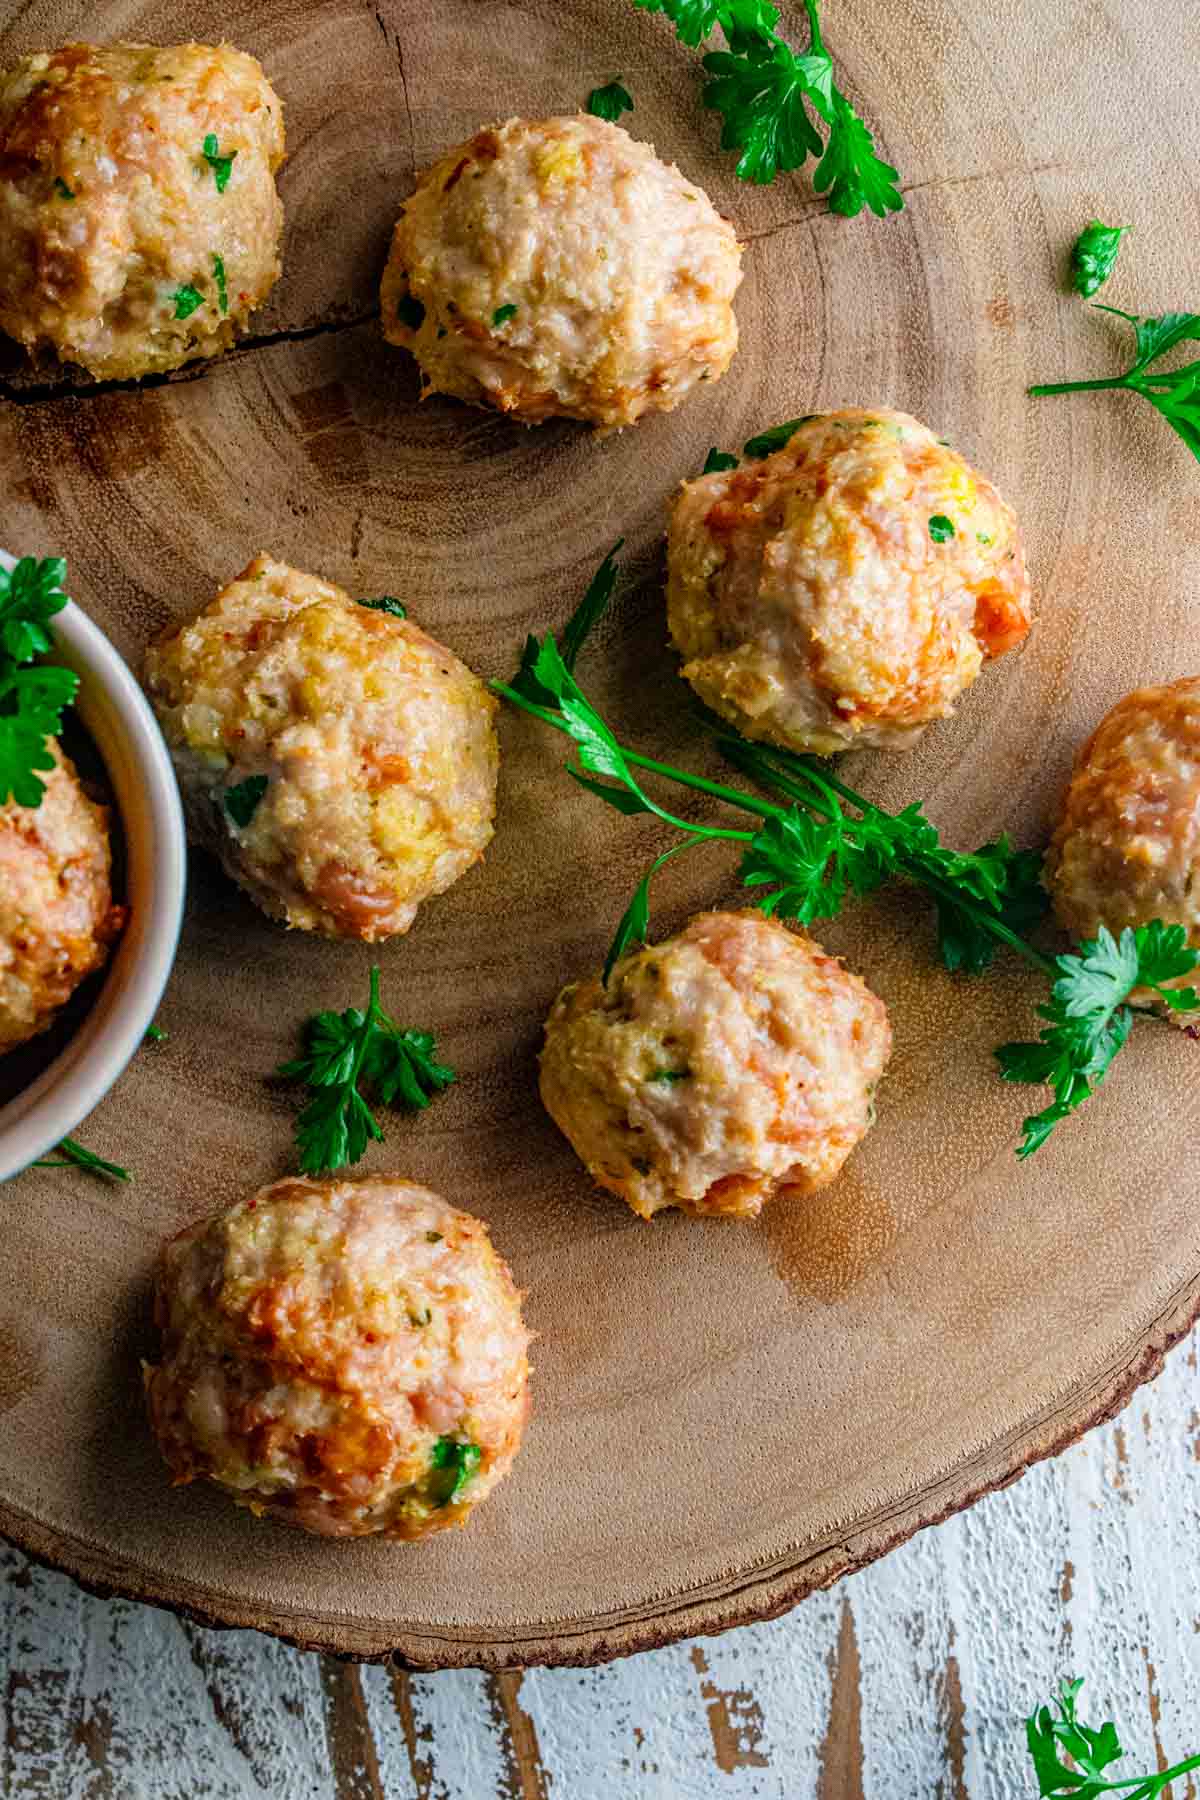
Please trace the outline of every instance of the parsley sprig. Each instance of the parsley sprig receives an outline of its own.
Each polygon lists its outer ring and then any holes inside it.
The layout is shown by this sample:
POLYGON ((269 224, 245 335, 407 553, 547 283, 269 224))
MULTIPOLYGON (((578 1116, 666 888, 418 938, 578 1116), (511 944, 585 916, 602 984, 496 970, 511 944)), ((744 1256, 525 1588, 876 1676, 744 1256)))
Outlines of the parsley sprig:
POLYGON ((21 558, 10 571, 0 568, 0 805, 11 797, 25 807, 38 807, 46 788, 37 773, 55 767, 50 742, 61 730, 63 710, 75 699, 79 679, 72 671, 47 665, 27 666, 54 646, 48 621, 66 605, 66 562, 61 558, 21 558))
POLYGON ((588 96, 586 107, 588 113, 609 122, 617 122, 624 111, 633 111, 634 105, 632 97, 619 78, 615 78, 607 84, 594 88, 588 96))
POLYGON ((1083 1681, 1078 1678, 1062 1682, 1053 1706, 1041 1706, 1026 1721, 1027 1744, 1038 1783, 1038 1796, 1068 1795, 1077 1800, 1093 1800, 1101 1794, 1121 1792, 1129 1800, 1157 1800, 1174 1780, 1200 1767, 1200 1755, 1190 1757, 1172 1767, 1146 1776, 1105 1779, 1105 1771, 1125 1755, 1113 1721, 1107 1721, 1097 1730, 1079 1721, 1076 1703, 1083 1681), (1061 1760, 1064 1752, 1074 1767, 1061 1760))
POLYGON ((704 105, 722 116, 721 148, 739 152, 736 172, 743 181, 770 184, 779 173, 800 168, 810 155, 818 159, 812 183, 818 193, 827 193, 832 212, 855 217, 866 206, 879 217, 903 208, 896 169, 878 157, 872 135, 834 80, 833 63, 822 37, 817 0, 804 0, 810 40, 804 52, 795 52, 776 30, 780 12, 767 0, 633 0, 640 9, 665 14, 682 42, 694 48, 720 31, 729 47, 704 55, 704 105))
POLYGON ((316 1013, 306 1022, 304 1054, 278 1067, 279 1076, 302 1081, 312 1090, 312 1097, 297 1119, 295 1132, 302 1170, 313 1175, 360 1161, 370 1141, 383 1141, 383 1131, 360 1089, 360 1085, 372 1087, 382 1104, 418 1110, 455 1081, 455 1071, 437 1061, 435 1040, 429 1032, 401 1028, 379 1005, 379 967, 371 967, 368 1007, 316 1013))
POLYGON ((1200 451, 1200 359, 1166 370, 1154 366, 1182 342, 1200 339, 1200 314, 1173 312, 1143 318, 1096 302, 1095 310, 1107 312, 1127 321, 1135 331, 1134 363, 1122 376, 1036 385, 1027 390, 1032 397, 1076 392, 1124 389, 1142 396, 1157 410, 1199 461, 1200 451))
POLYGON ((1037 1009, 1046 1022, 1036 1042, 1014 1042, 1001 1046, 996 1053, 1003 1080, 1051 1086, 1056 1099, 1043 1110, 1025 1119, 1023 1140, 1018 1153, 1023 1158, 1039 1149, 1056 1126, 1093 1093, 1128 1038, 1135 1017, 1129 996, 1144 989, 1172 1012, 1186 1013, 1200 1009, 1200 994, 1191 986, 1179 988, 1165 985, 1193 972, 1200 963, 1200 955, 1189 947, 1185 928, 1155 920, 1142 927, 1124 929, 1117 939, 1102 926, 1096 938, 1055 959, 1056 971, 1049 1002, 1037 1009))
POLYGON ((1177 1013, 1200 1009, 1196 990, 1168 986, 1200 965, 1181 928, 1156 921, 1114 940, 1106 933, 1058 958, 1045 955, 1025 935, 1048 910, 1038 852, 1016 849, 1004 836, 966 854, 947 847, 918 803, 893 814, 875 806, 815 759, 742 739, 718 727, 718 742, 727 759, 785 806, 645 756, 620 743, 574 677, 575 659, 616 586, 616 548, 608 554, 561 639, 530 636, 512 682, 492 684, 497 693, 573 740, 576 756, 567 771, 585 789, 626 815, 651 814, 683 835, 653 861, 619 923, 605 963, 604 980, 631 943, 648 941, 652 876, 687 846, 722 840, 741 846, 740 878, 764 913, 805 924, 836 915, 848 899, 867 895, 888 880, 902 879, 924 890, 935 903, 940 959, 950 971, 981 974, 1003 946, 1019 954, 1050 982, 1049 998, 1039 1011, 1048 1024, 1037 1043, 1004 1045, 997 1053, 1004 1080, 1051 1086, 1056 1097, 1043 1112, 1027 1120, 1019 1155, 1030 1155, 1095 1089, 1130 1033, 1136 991, 1177 1013), (758 818, 754 831, 698 823, 668 811, 646 790, 647 774, 695 791, 758 818))

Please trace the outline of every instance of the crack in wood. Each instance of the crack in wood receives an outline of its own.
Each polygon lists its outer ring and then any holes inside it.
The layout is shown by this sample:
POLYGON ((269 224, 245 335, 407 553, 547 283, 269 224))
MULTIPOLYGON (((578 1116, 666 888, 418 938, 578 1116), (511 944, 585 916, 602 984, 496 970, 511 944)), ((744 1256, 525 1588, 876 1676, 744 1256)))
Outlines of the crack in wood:
POLYGON ((177 386, 206 378, 221 367, 286 343, 299 343, 356 329, 379 319, 379 309, 375 307, 347 317, 328 319, 304 326, 288 327, 243 338, 221 357, 209 359, 168 373, 74 384, 67 375, 40 383, 25 383, 19 380, 0 379, 0 401, 19 406, 42 406, 64 400, 94 401, 113 394, 134 393, 170 386, 177 386))

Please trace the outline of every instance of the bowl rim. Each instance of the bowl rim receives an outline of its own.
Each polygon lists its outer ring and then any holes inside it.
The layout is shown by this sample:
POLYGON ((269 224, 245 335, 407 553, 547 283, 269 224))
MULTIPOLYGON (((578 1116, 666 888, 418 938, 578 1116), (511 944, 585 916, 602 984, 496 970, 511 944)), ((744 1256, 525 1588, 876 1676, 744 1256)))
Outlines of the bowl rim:
MULTIPOLYGON (((186 841, 182 807, 170 754, 148 702, 130 668, 102 630, 74 600, 53 617, 54 660, 73 668, 81 677, 75 708, 106 765, 129 851, 129 881, 133 915, 103 975, 103 984, 90 1011, 64 1048, 35 1080, 0 1108, 0 1182, 17 1175, 75 1130, 116 1082, 143 1041, 173 968, 182 922, 186 888, 186 841), (108 700, 138 793, 138 817, 134 822, 119 798, 119 782, 94 721, 100 717, 91 695, 100 691, 108 700)), ((0 549, 0 565, 11 571, 17 559, 0 549)))

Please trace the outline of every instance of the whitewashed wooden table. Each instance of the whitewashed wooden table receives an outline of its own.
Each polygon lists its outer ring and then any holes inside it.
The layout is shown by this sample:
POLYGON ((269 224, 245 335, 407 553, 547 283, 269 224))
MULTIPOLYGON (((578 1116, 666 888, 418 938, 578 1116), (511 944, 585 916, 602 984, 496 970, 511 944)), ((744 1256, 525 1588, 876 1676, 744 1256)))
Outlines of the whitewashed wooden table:
MULTIPOLYGON (((1021 1719, 1065 1673, 1086 1675, 1087 1718, 1110 1709, 1146 1770, 1200 1749, 1200 1331, 1174 1352, 1157 1382, 1139 1391, 1122 1418, 1067 1453, 783 1619, 591 1670, 419 1676, 299 1653, 253 1634, 205 1631, 140 1605, 95 1599, 3 1548, 1 1792, 27 1800, 532 1800, 738 1800, 757 1795, 796 1800, 1017 1800, 1030 1793, 1021 1719)), ((1197 1800, 1192 1778, 1172 1800, 1197 1800)))

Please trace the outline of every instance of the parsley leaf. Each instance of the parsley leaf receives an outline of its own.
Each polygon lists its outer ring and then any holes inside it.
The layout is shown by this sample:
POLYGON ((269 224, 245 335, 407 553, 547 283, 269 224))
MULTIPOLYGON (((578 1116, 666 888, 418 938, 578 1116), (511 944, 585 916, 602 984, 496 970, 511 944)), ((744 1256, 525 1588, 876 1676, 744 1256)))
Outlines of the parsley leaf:
POLYGON ((796 431, 821 415, 805 415, 782 423, 750 438, 743 446, 743 455, 758 460, 763 459, 785 447, 796 431))
POLYGON ((518 311, 517 304, 509 303, 499 307, 493 312, 491 321, 493 329, 498 329, 514 317, 518 311))
POLYGON ((220 155, 218 137, 210 132, 204 139, 202 150, 203 159, 212 170, 216 187, 219 193, 224 193, 230 178, 234 159, 238 153, 236 150, 224 155, 220 155))
POLYGON ((24 557, 9 570, 0 568, 0 805, 10 797, 23 806, 38 807, 46 788, 36 772, 54 768, 54 756, 49 741, 60 733, 62 712, 74 700, 79 678, 69 670, 45 665, 22 667, 54 647, 48 621, 65 606, 68 597, 61 587, 67 573, 64 559, 24 557))
POLYGON ((1200 1767, 1200 1756, 1192 1757, 1172 1767, 1141 1778, 1124 1777, 1110 1782, 1104 1772, 1125 1755, 1113 1721, 1107 1721, 1098 1729, 1089 1727, 1078 1719, 1076 1700, 1084 1682, 1079 1678, 1062 1681, 1056 1699, 1058 1717, 1049 1705, 1040 1707, 1026 1720, 1026 1737, 1040 1796, 1075 1795, 1080 1800, 1092 1800, 1100 1794, 1121 1791, 1131 1800, 1156 1800, 1174 1780, 1200 1767), (1060 1759, 1063 1753, 1071 1759, 1073 1768, 1060 1759))
POLYGON ((586 109, 589 114, 614 123, 620 119, 622 112, 634 110, 634 103, 629 93, 618 78, 605 85, 592 90, 588 97, 586 109))
POLYGON ((473 1442, 441 1437, 435 1441, 431 1453, 431 1469, 441 1477, 436 1483, 439 1505, 446 1505, 457 1499, 478 1472, 482 1458, 482 1448, 473 1442))
POLYGON ((61 558, 36 559, 28 556, 20 559, 11 571, 0 568, 0 653, 15 662, 23 663, 49 651, 54 643, 47 622, 66 605, 68 597, 62 585, 66 577, 66 561, 61 558))
POLYGON ((146 1029, 144 1035, 144 1041, 151 1043, 158 1043, 165 1042, 168 1037, 168 1033, 156 1024, 152 1022, 146 1029))
POLYGON ((360 599, 357 603, 365 609, 379 611, 397 618, 403 619, 407 617, 407 608, 400 600, 393 596, 385 595, 374 598, 360 599))
POLYGON ((217 289, 219 310, 223 315, 228 313, 228 296, 226 270, 223 258, 218 254, 214 253, 212 257, 213 274, 217 289))
POLYGON ((1051 1086, 1056 1097, 1044 1110, 1025 1119, 1020 1156, 1029 1156, 1045 1143, 1056 1126, 1093 1094, 1128 1037, 1134 1020, 1129 998, 1136 990, 1148 990, 1173 1012, 1189 1012, 1200 1008, 1200 995, 1194 987, 1165 987, 1200 967, 1200 954, 1189 947, 1185 928, 1156 920, 1136 929, 1126 927, 1117 939, 1102 926, 1096 938, 1055 959, 1056 974, 1048 1003, 1039 1007, 1039 1015, 1047 1021, 1036 1041, 1003 1044, 996 1052, 1003 1080, 1051 1086))
POLYGON ((75 194, 64 180, 60 177, 56 177, 54 184, 54 191, 59 197, 72 202, 75 198, 75 194))
POLYGON ((1135 355, 1130 369, 1122 376, 1036 385, 1026 390, 1032 397, 1074 392, 1125 389, 1149 401, 1187 446, 1193 455, 1200 461, 1200 358, 1166 371, 1152 367, 1183 341, 1200 339, 1200 314, 1176 312, 1142 318, 1096 302, 1096 308, 1122 318, 1135 329, 1135 355))
POLYGON ((801 167, 810 155, 819 159, 813 181, 817 192, 828 193, 830 210, 851 217, 866 207, 879 216, 903 207, 895 170, 878 156, 871 133, 833 81, 833 63, 822 40, 817 0, 804 0, 810 37, 806 51, 795 52, 776 32, 780 12, 767 0, 633 0, 643 10, 665 14, 682 42, 694 48, 720 31, 729 47, 708 52, 702 61, 707 80, 702 103, 722 116, 721 148, 738 152, 737 174, 744 180, 765 185, 782 172, 801 167))
POLYGON ((269 777, 260 774, 250 776, 225 790, 222 797, 225 810, 236 826, 242 829, 248 827, 269 785, 269 777))
POLYGON ((303 1055, 278 1067, 278 1075, 304 1082, 313 1094, 297 1120, 295 1133, 303 1172, 313 1175, 359 1161, 370 1141, 382 1141, 383 1131, 359 1089, 360 1082, 372 1086, 383 1103, 422 1111, 434 1096, 457 1080, 454 1071, 437 1061, 434 1037, 427 1032, 399 1027, 379 1004, 379 967, 371 967, 368 1008, 318 1012, 307 1021, 303 1055))
POLYGON ((567 670, 572 672, 582 647, 610 603, 620 573, 616 558, 624 545, 624 538, 620 538, 607 553, 592 579, 581 602, 565 628, 562 640, 562 660, 567 670))
POLYGON ((955 536, 955 528, 951 519, 942 514, 937 514, 930 517, 928 521, 929 537, 936 543, 940 544, 952 540, 955 536))
POLYGON ((715 446, 709 449, 702 471, 703 476, 716 472, 724 472, 737 468, 740 459, 735 455, 722 452, 715 446))
POLYGON ((57 1147, 59 1155, 36 1160, 32 1166, 43 1168, 79 1167, 89 1173, 128 1183, 132 1178, 130 1172, 122 1166, 111 1163, 91 1152, 72 1138, 61 1139, 57 1147))
POLYGON ((1109 278, 1113 271, 1126 227, 1109 227, 1094 218, 1076 240, 1071 252, 1072 286, 1075 292, 1089 299, 1109 278))
POLYGON ((185 320, 204 304, 204 296, 194 285, 186 284, 177 288, 173 296, 175 305, 174 317, 178 320, 185 320))
POLYGON ((61 731, 62 711, 74 700, 79 679, 72 671, 41 665, 31 668, 8 667, 0 672, 0 804, 11 796, 20 806, 38 807, 46 789, 35 771, 50 771, 56 762, 49 742, 61 731))

